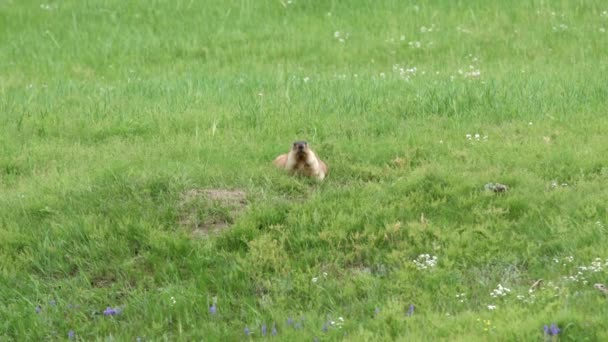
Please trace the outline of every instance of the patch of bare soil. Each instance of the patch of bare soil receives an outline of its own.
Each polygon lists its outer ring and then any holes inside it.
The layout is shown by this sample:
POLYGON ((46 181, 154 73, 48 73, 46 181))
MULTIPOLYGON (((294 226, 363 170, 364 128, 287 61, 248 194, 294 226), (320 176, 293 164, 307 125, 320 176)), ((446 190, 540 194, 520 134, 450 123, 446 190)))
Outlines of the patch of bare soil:
POLYGON ((213 189, 190 189, 181 194, 178 206, 180 213, 180 225, 191 230, 194 237, 203 237, 213 233, 219 232, 230 227, 238 217, 243 213, 247 206, 247 201, 245 192, 241 190, 213 189))

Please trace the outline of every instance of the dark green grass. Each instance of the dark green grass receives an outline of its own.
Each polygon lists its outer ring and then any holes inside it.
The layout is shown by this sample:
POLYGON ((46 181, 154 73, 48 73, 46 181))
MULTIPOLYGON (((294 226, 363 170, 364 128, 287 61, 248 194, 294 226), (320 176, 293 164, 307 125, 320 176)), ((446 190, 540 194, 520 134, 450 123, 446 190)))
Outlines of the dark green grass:
POLYGON ((608 9, 601 1, 504 3, 438 1, 424 4, 400 1, 240 1, 116 1, 0 2, 0 340, 61 340, 72 330, 80 340, 245 340, 245 326, 260 340, 262 324, 276 324, 278 340, 509 340, 543 340, 543 324, 557 323, 561 340, 606 340, 606 300, 592 285, 606 281, 608 143, 606 136, 608 9), (322 184, 285 175, 272 167, 271 161, 297 139, 306 139, 330 167, 330 176, 322 184), (240 189, 246 192, 249 206, 237 218, 221 206, 184 207, 183 193, 198 188, 240 189), (221 233, 203 236, 182 223, 186 210, 194 210, 199 219, 225 217, 232 225, 221 233), (413 262, 422 253, 438 257, 436 267, 419 271, 413 262), (506 195, 483 190, 490 181, 509 185, 506 195), (502 299, 489 296, 500 283, 512 291, 502 299), (109 318, 102 313, 108 306, 121 308, 123 313, 109 318), (541 277, 544 285, 530 294, 527 289, 541 277), (600 266, 584 269, 600 257, 600 266), (414 315, 405 314, 414 303, 414 315), (214 302, 218 312, 208 312, 214 302))

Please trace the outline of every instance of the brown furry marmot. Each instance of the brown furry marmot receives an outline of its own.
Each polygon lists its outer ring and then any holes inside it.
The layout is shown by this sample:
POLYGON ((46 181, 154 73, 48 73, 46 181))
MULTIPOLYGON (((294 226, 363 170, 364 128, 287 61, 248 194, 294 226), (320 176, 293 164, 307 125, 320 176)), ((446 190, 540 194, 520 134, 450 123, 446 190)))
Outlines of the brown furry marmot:
POLYGON ((295 141, 289 153, 278 156, 273 163, 278 167, 286 170, 290 173, 312 177, 322 180, 328 175, 328 166, 320 159, 316 155, 308 146, 307 141, 295 141))

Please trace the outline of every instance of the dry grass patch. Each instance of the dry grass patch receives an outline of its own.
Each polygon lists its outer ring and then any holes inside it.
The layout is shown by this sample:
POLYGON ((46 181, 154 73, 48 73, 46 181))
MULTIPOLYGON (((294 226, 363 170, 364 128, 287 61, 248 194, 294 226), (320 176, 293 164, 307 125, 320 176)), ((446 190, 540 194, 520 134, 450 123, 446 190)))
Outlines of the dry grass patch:
POLYGON ((248 203, 245 192, 241 190, 213 189, 191 189, 182 193, 179 203, 180 217, 180 225, 190 230, 195 237, 204 237, 211 233, 216 233, 228 228, 235 222, 236 218, 242 214, 248 203))

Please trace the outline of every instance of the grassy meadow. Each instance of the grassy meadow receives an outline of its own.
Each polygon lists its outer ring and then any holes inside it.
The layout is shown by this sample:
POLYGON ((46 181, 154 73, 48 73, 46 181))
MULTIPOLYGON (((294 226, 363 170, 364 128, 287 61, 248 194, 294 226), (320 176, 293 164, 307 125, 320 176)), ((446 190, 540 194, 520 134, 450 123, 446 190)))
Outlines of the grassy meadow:
POLYGON ((608 300, 593 284, 608 283, 608 4, 604 1, 435 1, 177 0, 173 1, 71 0, 0 0, 0 341, 94 340, 123 341, 237 341, 269 339, 283 341, 608 341, 608 300), (272 159, 303 138, 331 168, 324 183, 292 177, 272 167, 272 159), (207 189, 245 194, 238 200, 213 199, 205 194, 207 189), (495 193, 485 188, 490 183, 507 184, 507 193, 495 193), (553 324, 561 331, 542 329, 553 324))

